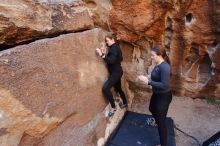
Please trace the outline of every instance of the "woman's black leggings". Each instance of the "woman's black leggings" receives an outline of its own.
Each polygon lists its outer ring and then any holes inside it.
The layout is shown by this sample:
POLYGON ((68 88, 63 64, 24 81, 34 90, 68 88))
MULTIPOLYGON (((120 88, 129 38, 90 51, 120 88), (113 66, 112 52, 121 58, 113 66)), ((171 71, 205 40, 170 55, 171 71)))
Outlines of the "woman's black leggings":
POLYGON ((165 121, 166 120, 166 116, 168 111, 169 105, 172 100, 172 94, 171 92, 167 92, 165 93, 153 93, 151 99, 149 109, 155 119, 156 122, 158 126, 158 130, 160 138, 160 142, 161 146, 167 146, 167 129, 165 121))
POLYGON ((111 92, 111 88, 114 87, 117 93, 119 93, 121 98, 123 102, 123 104, 127 104, 127 100, 126 99, 125 94, 122 89, 121 86, 121 78, 123 74, 121 71, 121 73, 115 72, 117 73, 111 73, 108 79, 104 84, 102 90, 103 94, 107 97, 110 103, 112 108, 113 108, 117 107, 115 106, 115 102, 113 96, 111 92))

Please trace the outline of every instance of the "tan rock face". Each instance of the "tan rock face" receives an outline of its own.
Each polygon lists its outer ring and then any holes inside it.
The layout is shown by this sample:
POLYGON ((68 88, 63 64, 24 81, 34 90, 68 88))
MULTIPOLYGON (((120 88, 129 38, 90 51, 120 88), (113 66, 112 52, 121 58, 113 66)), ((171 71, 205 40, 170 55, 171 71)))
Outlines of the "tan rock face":
POLYGON ((58 125, 58 124, 61 120, 61 119, 54 117, 50 117, 46 116, 42 118, 38 117, 29 110, 24 107, 10 92, 1 87, 0 92, 0 102, 1 112, 0 110, 1 121, 0 125, 1 129, 1 134, 0 138, 1 142, 0 143, 2 146, 13 145, 18 145, 19 142, 22 135, 24 131, 30 135, 37 137, 44 135, 49 131, 58 125))
POLYGON ((110 10, 111 10, 112 6, 111 1, 109 0, 83 0, 85 4, 85 6, 89 11, 90 15, 92 18, 94 22, 95 26, 102 28, 109 31, 111 29, 110 26, 108 18, 110 10))
MULTIPOLYGON (((219 1, 158 1, 150 0, 134 1, 112 0, 113 8, 110 14, 110 21, 112 30, 116 32, 119 40, 128 42, 128 43, 132 44, 133 52, 133 57, 138 65, 140 67, 134 72, 140 72, 148 74, 151 70, 150 49, 154 44, 159 44, 166 48, 172 63, 172 77, 171 86, 174 91, 180 94, 193 97, 212 96, 219 98, 219 71, 220 67, 218 62, 220 54, 220 48, 219 44, 220 40, 219 31, 220 6, 219 1), (135 59, 139 55, 139 60, 135 59)), ((135 79, 132 79, 131 82, 135 82, 135 79)))
POLYGON ((61 33, 72 32, 90 29, 94 27, 92 19, 89 15, 88 11, 85 6, 83 2, 79 0, 71 1, 68 3, 62 3, 54 1, 52 4, 46 1, 34 1, 12 0, 2 0, 0 6, 0 44, 2 49, 4 45, 15 45, 22 42, 34 40, 40 38, 45 38, 45 37, 57 35, 61 33))
MULTIPOLYGON (((24 133, 20 146, 28 144, 30 146, 30 142, 36 145, 43 146, 54 145, 52 146, 69 145, 74 145, 74 142, 79 141, 83 146, 90 137, 96 135, 103 135, 105 129, 97 128, 105 125, 97 125, 99 122, 105 124, 102 112, 107 104, 102 96, 101 87, 107 75, 107 71, 101 59, 97 57, 94 51, 95 47, 100 47, 100 42, 104 41, 104 33, 98 29, 92 30, 73 34, 63 35, 57 38, 41 40, 28 45, 20 46, 0 53, 0 69, 1 73, 0 82, 1 89, 0 96, 0 111, 1 115, 0 129, 1 127, 0 145, 5 146, 9 144, 14 146, 18 144, 20 139, 24 133), (52 132, 42 139, 45 134, 55 128, 52 132), (99 129, 97 132, 93 130, 99 129), (41 141, 37 141, 40 137, 41 141)), ((97 142, 94 137, 92 142, 97 142)))

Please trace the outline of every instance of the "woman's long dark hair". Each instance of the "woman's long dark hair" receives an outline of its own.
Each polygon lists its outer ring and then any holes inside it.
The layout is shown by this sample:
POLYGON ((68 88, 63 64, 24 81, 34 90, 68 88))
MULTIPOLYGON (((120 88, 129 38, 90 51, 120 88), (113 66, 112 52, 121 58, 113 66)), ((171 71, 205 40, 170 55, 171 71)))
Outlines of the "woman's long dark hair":
POLYGON ((155 46, 150 50, 156 53, 157 55, 161 55, 165 61, 169 64, 171 64, 170 60, 167 54, 165 49, 159 45, 157 45, 155 46))

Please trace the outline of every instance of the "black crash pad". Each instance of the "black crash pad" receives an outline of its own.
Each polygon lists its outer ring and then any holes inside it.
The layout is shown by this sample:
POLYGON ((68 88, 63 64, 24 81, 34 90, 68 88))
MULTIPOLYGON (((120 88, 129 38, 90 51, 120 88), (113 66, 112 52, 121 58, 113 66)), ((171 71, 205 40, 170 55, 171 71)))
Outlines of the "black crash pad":
MULTIPOLYGON (((154 146, 159 143, 159 136, 157 127, 154 127, 151 125, 153 118, 151 115, 141 114, 133 112, 127 112, 124 117, 120 124, 118 126, 109 139, 106 145, 107 146, 154 146)), ((174 125, 173 121, 171 118, 167 118, 166 121, 167 126, 168 130, 168 146, 176 146, 175 142, 174 125)))
POLYGON ((202 146, 220 146, 220 131, 218 132, 211 137, 202 144, 202 146))

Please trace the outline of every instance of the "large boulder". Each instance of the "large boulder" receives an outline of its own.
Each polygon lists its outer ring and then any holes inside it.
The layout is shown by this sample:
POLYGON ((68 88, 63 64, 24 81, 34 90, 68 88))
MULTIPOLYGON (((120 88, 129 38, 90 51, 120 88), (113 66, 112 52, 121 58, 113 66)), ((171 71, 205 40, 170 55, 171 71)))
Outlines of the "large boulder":
POLYGON ((53 37, 63 33, 80 31, 89 29, 94 28, 94 24, 92 18, 90 17, 88 9, 86 7, 84 2, 80 0, 71 0, 67 2, 57 1, 51 1, 43 0, 35 1, 13 0, 3 0, 0 4, 0 44, 1 50, 10 46, 13 46, 22 43, 35 40, 40 38, 53 37))
POLYGON ((46 146, 71 146, 77 143, 80 145, 96 145, 99 137, 104 137, 106 125, 106 121, 103 113, 106 103, 101 91, 102 86, 107 76, 107 71, 101 58, 97 57, 94 51, 95 47, 100 47, 100 42, 104 42, 104 32, 99 29, 94 29, 84 32, 64 35, 51 39, 40 40, 30 44, 17 47, 0 52, 0 73, 1 71, 0 83, 0 146, 17 146, 20 142, 20 146, 29 146, 33 145, 46 146))

